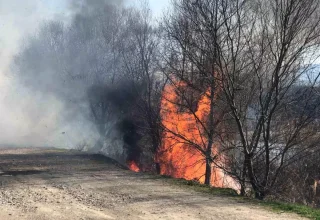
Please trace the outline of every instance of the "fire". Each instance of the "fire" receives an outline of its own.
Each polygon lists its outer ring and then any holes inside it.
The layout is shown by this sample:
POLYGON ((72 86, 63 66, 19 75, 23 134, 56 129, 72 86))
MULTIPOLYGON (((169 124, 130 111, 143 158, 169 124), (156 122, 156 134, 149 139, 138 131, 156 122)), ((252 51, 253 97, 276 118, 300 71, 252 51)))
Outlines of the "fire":
MULTIPOLYGON (((207 144, 207 139, 204 130, 204 126, 200 123, 205 123, 210 111, 210 100, 208 97, 208 91, 199 98, 197 109, 194 114, 186 111, 181 111, 178 105, 176 105, 178 96, 174 85, 167 85, 164 90, 161 102, 161 112, 162 122, 166 129, 163 135, 163 142, 156 156, 156 160, 160 167, 160 173, 163 175, 168 175, 177 178, 183 178, 189 180, 196 180, 204 184, 205 176, 205 157, 200 151, 200 149, 206 150, 207 144), (191 142, 197 145, 197 146, 191 144, 191 142)), ((219 169, 212 167, 212 172, 211 185, 219 187, 225 186, 224 181, 224 173, 219 169)), ((213 148, 213 153, 218 152, 218 148, 215 144, 213 148)), ((179 86, 184 86, 181 82, 179 86)))
POLYGON ((136 162, 134 161, 128 161, 127 164, 129 169, 135 172, 139 172, 140 170, 140 169, 136 162))

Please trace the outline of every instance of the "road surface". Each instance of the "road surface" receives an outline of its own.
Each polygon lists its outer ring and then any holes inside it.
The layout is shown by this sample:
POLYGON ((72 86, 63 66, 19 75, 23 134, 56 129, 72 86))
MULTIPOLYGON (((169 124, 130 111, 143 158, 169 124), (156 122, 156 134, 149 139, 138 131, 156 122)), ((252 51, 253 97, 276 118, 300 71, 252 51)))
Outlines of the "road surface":
POLYGON ((129 171, 118 166, 110 159, 96 155, 90 155, 73 151, 65 151, 50 149, 15 149, 13 150, 0 150, 0 204, 1 208, 0 215, 0 220, 58 220, 62 219, 66 220, 75 219, 79 220, 134 219, 140 220, 166 219, 170 220, 179 219, 223 220, 238 219, 267 220, 304 219, 296 215, 284 213, 274 213, 263 208, 226 197, 213 196, 193 191, 189 188, 171 184, 163 179, 148 175, 129 171))

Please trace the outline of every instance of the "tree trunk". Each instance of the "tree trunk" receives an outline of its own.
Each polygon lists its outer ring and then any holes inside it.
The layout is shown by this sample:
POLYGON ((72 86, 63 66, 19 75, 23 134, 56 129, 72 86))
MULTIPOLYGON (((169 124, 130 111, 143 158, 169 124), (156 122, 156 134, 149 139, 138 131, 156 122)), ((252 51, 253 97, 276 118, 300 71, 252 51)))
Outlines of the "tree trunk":
POLYGON ((246 194, 245 190, 246 186, 246 175, 247 177, 246 171, 247 169, 246 164, 244 161, 243 168, 241 178, 239 182, 240 182, 241 189, 240 190, 240 194, 241 196, 245 196, 246 194))
MULTIPOLYGON (((152 138, 153 144, 152 142, 153 148, 153 155, 156 155, 158 150, 159 144, 160 143, 156 140, 158 139, 156 138, 152 135, 151 134, 152 138)), ((159 174, 160 174, 161 168, 160 170, 160 165, 158 161, 155 161, 155 165, 156 173, 159 174)))
POLYGON ((265 192, 263 191, 257 190, 259 191, 255 191, 255 198, 261 200, 263 200, 265 197, 265 192))
POLYGON ((215 92, 214 79, 212 79, 210 91, 210 103, 209 122, 209 126, 208 143, 206 151, 206 164, 205 179, 205 183, 206 185, 210 185, 211 181, 212 171, 212 149, 213 145, 214 127, 214 96, 215 92))
POLYGON ((212 171, 211 162, 211 158, 206 158, 206 163, 205 178, 205 183, 206 185, 210 185, 211 181, 212 171))
POLYGON ((265 198, 266 194, 264 188, 264 186, 260 186, 258 182, 259 181, 255 179, 252 162, 252 154, 246 154, 245 157, 245 164, 247 168, 248 173, 248 177, 250 180, 251 185, 255 193, 255 198, 261 200, 262 200, 265 198))
POLYGON ((240 196, 245 196, 246 192, 245 194, 245 187, 241 182, 240 196))

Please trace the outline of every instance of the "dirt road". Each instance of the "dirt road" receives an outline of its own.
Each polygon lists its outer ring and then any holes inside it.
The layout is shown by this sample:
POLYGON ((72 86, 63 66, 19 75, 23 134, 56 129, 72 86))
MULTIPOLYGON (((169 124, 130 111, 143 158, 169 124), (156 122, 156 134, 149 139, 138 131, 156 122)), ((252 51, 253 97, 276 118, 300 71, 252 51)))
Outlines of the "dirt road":
POLYGON ((259 207, 235 201, 231 198, 213 196, 191 191, 186 188, 170 184, 164 180, 149 175, 134 173, 116 166, 114 162, 101 156, 55 150, 25 149, 17 149, 15 150, 0 150, 0 220, 41 220, 48 219, 56 220, 63 219, 67 220, 74 219, 90 220, 115 219, 143 219, 147 220, 160 219, 212 219, 216 220, 245 219, 303 219, 295 215, 283 213, 279 214, 268 211, 259 207))

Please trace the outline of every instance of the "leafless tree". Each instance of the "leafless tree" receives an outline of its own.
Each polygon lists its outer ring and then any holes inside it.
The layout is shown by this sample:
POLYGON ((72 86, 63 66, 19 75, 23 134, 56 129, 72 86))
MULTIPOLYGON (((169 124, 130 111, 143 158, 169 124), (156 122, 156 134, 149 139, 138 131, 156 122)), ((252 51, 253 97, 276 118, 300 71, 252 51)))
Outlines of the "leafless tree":
POLYGON ((230 114, 235 124, 237 137, 231 141, 222 140, 229 143, 228 148, 238 149, 242 156, 238 157, 243 164, 238 172, 243 183, 248 178, 257 198, 262 199, 274 190, 282 173, 287 166, 296 160, 308 149, 316 147, 319 139, 318 124, 313 116, 319 111, 319 95, 314 91, 318 85, 319 73, 314 73, 312 81, 308 83, 308 89, 297 90, 298 85, 311 72, 312 64, 316 59, 319 46, 319 36, 320 20, 319 12, 320 6, 318 1, 312 0, 299 1, 295 0, 277 0, 271 1, 257 0, 255 1, 231 1, 222 5, 223 11, 226 12, 224 25, 225 37, 219 47, 218 77, 223 91, 224 99, 230 110, 230 114), (229 13, 230 4, 234 6, 233 13, 229 13))

